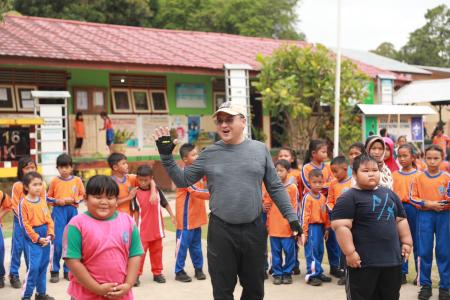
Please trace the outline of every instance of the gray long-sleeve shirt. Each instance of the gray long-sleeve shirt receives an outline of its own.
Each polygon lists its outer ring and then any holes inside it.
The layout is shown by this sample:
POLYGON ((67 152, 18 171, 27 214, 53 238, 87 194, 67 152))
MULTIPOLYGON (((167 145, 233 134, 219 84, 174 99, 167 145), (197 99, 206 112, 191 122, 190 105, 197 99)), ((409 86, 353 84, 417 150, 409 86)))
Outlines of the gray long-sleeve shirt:
POLYGON ((262 183, 263 181, 269 194, 285 218, 290 222, 299 219, 290 204, 289 197, 277 174, 270 155, 265 145, 260 142, 247 139, 240 144, 226 144, 221 140, 203 150, 194 164, 183 169, 179 168, 171 155, 161 155, 162 162, 177 187, 187 187, 197 182, 206 174, 208 188, 210 195, 210 209, 213 214, 226 222, 233 224, 239 224, 253 222, 262 212, 262 183))

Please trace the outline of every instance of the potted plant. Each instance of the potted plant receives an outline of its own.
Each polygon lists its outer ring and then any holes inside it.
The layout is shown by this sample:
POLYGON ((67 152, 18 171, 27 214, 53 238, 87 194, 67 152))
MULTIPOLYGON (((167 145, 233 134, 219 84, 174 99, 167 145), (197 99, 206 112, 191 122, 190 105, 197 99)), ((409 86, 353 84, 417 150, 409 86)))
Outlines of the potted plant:
POLYGON ((133 133, 125 129, 121 130, 119 129, 114 132, 114 142, 112 145, 112 150, 113 152, 124 153, 126 152, 126 142, 133 137, 133 133))

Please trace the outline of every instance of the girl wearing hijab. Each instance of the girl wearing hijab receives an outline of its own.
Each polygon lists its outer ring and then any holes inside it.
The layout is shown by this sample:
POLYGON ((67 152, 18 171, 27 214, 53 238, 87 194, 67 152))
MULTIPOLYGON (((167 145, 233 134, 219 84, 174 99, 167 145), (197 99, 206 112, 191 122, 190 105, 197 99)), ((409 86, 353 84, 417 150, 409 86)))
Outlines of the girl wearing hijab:
POLYGON ((382 137, 376 136, 370 136, 366 141, 365 146, 366 152, 375 159, 378 163, 381 175, 380 176, 380 181, 379 185, 383 186, 392 190, 393 186, 393 182, 391 170, 389 168, 385 163, 384 160, 386 149, 386 145, 382 137))
POLYGON ((399 170, 398 164, 397 163, 394 157, 394 143, 391 138, 387 137, 383 137, 383 140, 386 146, 384 158, 384 162, 387 167, 389 168, 392 173, 398 170, 399 170))

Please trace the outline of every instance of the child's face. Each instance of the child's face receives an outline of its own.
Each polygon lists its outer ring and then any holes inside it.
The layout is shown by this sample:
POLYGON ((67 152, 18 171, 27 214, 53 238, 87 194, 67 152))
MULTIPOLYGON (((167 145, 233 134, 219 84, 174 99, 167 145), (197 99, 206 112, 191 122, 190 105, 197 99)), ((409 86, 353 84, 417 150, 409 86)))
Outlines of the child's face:
POLYGON ((398 150, 398 160, 402 168, 406 168, 410 166, 414 160, 414 158, 413 156, 408 149, 402 148, 398 150))
POLYGON ((398 146, 402 146, 402 145, 406 144, 406 138, 402 137, 403 138, 399 138, 398 142, 398 146))
POLYGON ((333 174, 339 182, 347 178, 347 165, 345 164, 334 164, 330 166, 333 174))
POLYGON ((140 188, 145 190, 150 188, 151 183, 152 179, 152 176, 137 176, 137 180, 139 187, 140 188))
POLYGON ((124 160, 120 160, 117 164, 113 166, 114 171, 118 172, 119 173, 124 175, 128 174, 128 170, 129 168, 128 163, 126 159, 122 159, 124 160))
POLYGON ((61 166, 57 167, 59 173, 62 178, 67 178, 71 176, 73 171, 73 167, 70 165, 66 165, 68 166, 61 166))
POLYGON ((41 179, 39 178, 33 178, 26 188, 28 192, 28 195, 32 197, 39 197, 43 188, 43 183, 41 179))
POLYGON ((383 144, 380 142, 378 141, 373 143, 369 150, 369 155, 379 162, 382 162, 383 160, 383 154, 385 150, 385 148, 383 144))
POLYGON ((318 150, 312 152, 312 156, 314 161, 321 162, 323 162, 327 160, 328 159, 327 146, 321 146, 321 147, 317 149, 318 150))
POLYGON ((291 163, 293 162, 293 158, 290 152, 290 151, 283 149, 281 151, 280 149, 278 156, 278 160, 285 160, 291 163))
POLYGON ((430 150, 425 153, 425 161, 428 169, 433 171, 438 170, 441 163, 443 159, 441 153, 438 151, 434 150, 430 150))
POLYGON ((185 165, 192 165, 194 161, 198 158, 198 152, 197 148, 194 148, 193 150, 188 153, 186 157, 183 158, 183 163, 184 161, 185 165))
POLYGON ((391 156, 391 152, 389 147, 386 147, 384 155, 384 160, 388 160, 391 156))
POLYGON ((323 176, 312 176, 309 178, 311 189, 311 191, 316 194, 321 192, 322 188, 323 190, 324 181, 323 176))
POLYGON ((114 196, 108 196, 105 194, 100 195, 88 195, 86 201, 87 210, 94 218, 99 219, 107 219, 113 215, 116 210, 117 206, 117 198, 114 196))
POLYGON ((277 174, 282 182, 285 182, 287 180, 288 174, 288 170, 281 165, 277 165, 276 168, 276 170, 277 174))
POLYGON ((23 168, 22 169, 23 175, 24 175, 30 172, 36 172, 37 168, 35 163, 34 162, 30 162, 23 168))
POLYGON ((354 158, 362 154, 359 148, 354 147, 349 150, 349 154, 348 154, 351 166, 353 164, 354 158))
POLYGON ((369 161, 364 163, 360 165, 358 170, 357 170, 356 174, 353 175, 358 185, 361 189, 369 190, 373 190, 374 188, 378 186, 380 179, 380 173, 379 168, 377 163, 373 161, 369 161))

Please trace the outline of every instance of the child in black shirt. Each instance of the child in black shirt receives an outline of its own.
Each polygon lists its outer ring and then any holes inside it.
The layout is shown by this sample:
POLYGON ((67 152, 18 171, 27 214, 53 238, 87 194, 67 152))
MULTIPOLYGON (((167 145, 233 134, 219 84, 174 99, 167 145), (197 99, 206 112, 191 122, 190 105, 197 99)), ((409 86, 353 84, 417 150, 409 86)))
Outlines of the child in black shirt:
POLYGON ((333 229, 336 233, 338 242, 345 256, 348 267, 347 282, 347 298, 354 300, 366 300, 371 299, 390 300, 399 299, 402 274, 401 269, 403 260, 407 260, 412 249, 412 238, 401 201, 396 194, 389 189, 379 186, 380 172, 376 160, 365 154, 356 157, 353 164, 353 176, 356 182, 356 186, 340 196, 331 216, 333 229))

